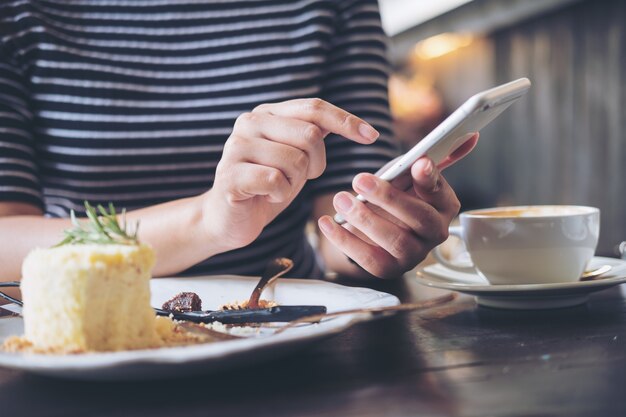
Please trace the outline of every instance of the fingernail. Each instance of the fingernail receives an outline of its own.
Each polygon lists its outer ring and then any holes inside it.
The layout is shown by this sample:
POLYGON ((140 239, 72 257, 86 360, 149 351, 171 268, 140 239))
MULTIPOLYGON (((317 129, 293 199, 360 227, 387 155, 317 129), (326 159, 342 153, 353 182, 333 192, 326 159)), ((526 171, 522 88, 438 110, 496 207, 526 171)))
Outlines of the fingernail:
POLYGON ((363 175, 358 177, 356 183, 355 183, 357 190, 358 191, 364 194, 370 193, 374 191, 377 185, 375 181, 370 177, 366 175, 363 175))
POLYGON ((378 138, 379 134, 379 132, 369 125, 365 123, 361 123, 358 128, 358 130, 361 136, 366 139, 370 141, 373 141, 378 138))
POLYGON ((330 233, 332 230, 333 226, 331 221, 328 217, 324 216, 326 217, 322 217, 318 220, 318 224, 321 230, 326 233, 330 233))
POLYGON ((424 167, 423 172, 429 177, 433 175, 434 169, 434 165, 432 161, 433 160, 428 159, 425 166, 424 167))
POLYGON ((339 209, 341 211, 346 212, 350 210, 353 204, 353 203, 350 197, 349 197, 344 193, 340 193, 335 196, 335 203, 339 209))

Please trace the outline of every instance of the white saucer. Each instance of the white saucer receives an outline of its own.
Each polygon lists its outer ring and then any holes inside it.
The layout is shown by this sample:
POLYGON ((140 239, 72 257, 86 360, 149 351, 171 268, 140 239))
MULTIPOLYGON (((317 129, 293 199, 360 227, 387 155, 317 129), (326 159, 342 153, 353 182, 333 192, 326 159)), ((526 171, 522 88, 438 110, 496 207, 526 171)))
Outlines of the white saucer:
POLYGON ((626 282, 626 261, 621 259, 602 257, 594 257, 589 264, 589 269, 594 269, 603 265, 609 265, 613 268, 601 279, 594 281, 581 281, 566 283, 512 285, 492 285, 476 274, 459 272, 450 269, 438 263, 417 269, 417 281, 421 284, 432 287, 456 291, 476 296, 476 300, 479 305, 490 307, 506 309, 543 309, 569 307, 579 305, 586 302, 590 293, 602 290, 626 282))

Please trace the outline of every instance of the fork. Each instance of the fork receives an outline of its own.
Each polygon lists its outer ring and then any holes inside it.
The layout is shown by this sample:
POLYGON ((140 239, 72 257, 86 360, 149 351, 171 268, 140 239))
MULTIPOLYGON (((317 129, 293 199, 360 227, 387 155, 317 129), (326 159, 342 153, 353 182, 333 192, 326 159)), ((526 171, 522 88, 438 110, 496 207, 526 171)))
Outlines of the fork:
MULTIPOLYGON (((0 298, 2 298, 9 301, 21 306, 23 305, 22 301, 19 300, 4 293, 0 291, 0 298)), ((16 281, 11 281, 7 282, 0 282, 0 288, 5 287, 18 287, 20 286, 20 282, 16 281)))
POLYGON ((184 320, 199 323, 204 323, 219 322, 226 324, 260 323, 277 322, 288 322, 310 316, 314 315, 325 314, 327 310, 325 306, 319 305, 290 305, 286 306, 275 306, 267 308, 232 310, 216 310, 200 311, 178 312, 171 312, 166 310, 155 308, 157 315, 166 316, 171 316, 177 320, 184 320))

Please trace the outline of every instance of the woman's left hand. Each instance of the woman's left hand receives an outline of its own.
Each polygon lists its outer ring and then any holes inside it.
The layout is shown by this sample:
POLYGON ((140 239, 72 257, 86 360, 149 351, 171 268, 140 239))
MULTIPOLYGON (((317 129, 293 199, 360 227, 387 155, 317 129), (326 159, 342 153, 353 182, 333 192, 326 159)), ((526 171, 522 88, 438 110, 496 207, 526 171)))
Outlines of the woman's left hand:
POLYGON ((444 241, 448 236, 448 226, 460 210, 460 203, 454 191, 443 177, 440 171, 463 157, 476 145, 477 135, 436 167, 430 159, 424 157, 417 161, 411 168, 410 172, 397 179, 391 184, 371 174, 360 174, 355 177, 353 183, 354 190, 365 197, 368 203, 363 203, 347 192, 341 192, 335 195, 333 201, 334 209, 348 221, 344 226, 337 225, 330 216, 322 216, 318 221, 319 227, 328 240, 348 257, 372 275, 382 278, 390 278, 399 276, 404 272, 411 269, 424 259, 431 249, 444 241))

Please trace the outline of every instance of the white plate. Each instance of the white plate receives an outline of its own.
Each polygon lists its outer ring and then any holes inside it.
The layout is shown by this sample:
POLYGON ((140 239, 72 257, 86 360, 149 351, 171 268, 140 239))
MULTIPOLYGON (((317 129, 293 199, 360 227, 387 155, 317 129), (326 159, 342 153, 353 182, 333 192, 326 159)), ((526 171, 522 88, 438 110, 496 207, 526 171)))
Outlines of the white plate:
POLYGON ((438 263, 417 269, 417 281, 421 284, 432 287, 456 291, 476 296, 477 303, 484 306, 507 309, 539 309, 569 307, 585 303, 590 293, 599 291, 626 282, 626 261, 614 258, 594 257, 589 264, 589 269, 594 269, 606 264, 612 266, 612 270, 605 274, 602 279, 594 281, 582 281, 567 283, 508 285, 492 285, 476 274, 459 272, 450 269, 438 263))
MULTIPOLYGON (((53 376, 78 379, 105 380, 141 379, 209 372, 239 366, 280 355, 294 349, 298 346, 339 332, 359 321, 367 319, 369 315, 349 315, 329 319, 317 324, 304 325, 274 336, 273 330, 266 330, 257 335, 238 340, 183 347, 63 356, 0 353, 0 366, 53 376)), ((378 307, 400 304, 395 296, 370 289, 347 287, 332 283, 314 280, 282 279, 264 292, 263 297, 285 305, 307 304, 312 305, 325 305, 329 312, 366 307, 378 307)), ((258 281, 257 277, 227 276, 208 276, 204 277, 152 279, 152 305, 158 306, 180 291, 192 291, 197 293, 203 301, 203 309, 214 309, 223 303, 246 299, 258 281)), ((0 318, 0 342, 9 336, 23 334, 23 321, 20 317, 0 318)))

